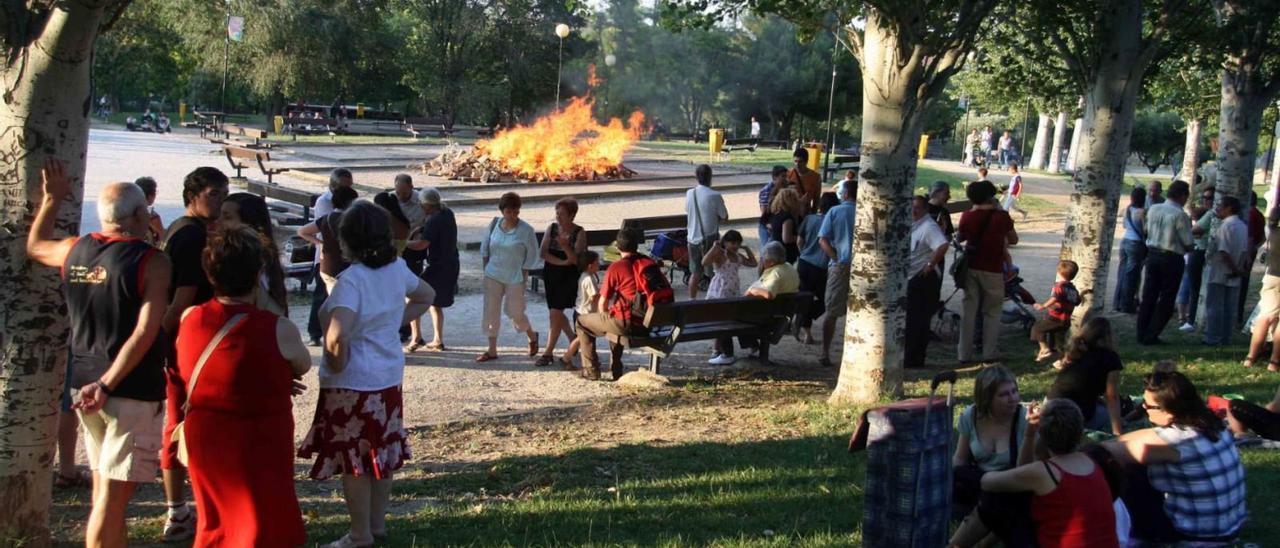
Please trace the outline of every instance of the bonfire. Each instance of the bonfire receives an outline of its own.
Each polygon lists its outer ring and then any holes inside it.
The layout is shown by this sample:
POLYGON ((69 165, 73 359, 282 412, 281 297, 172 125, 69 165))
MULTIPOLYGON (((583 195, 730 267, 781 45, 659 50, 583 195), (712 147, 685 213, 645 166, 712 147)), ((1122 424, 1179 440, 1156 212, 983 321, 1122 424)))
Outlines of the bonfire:
POLYGON ((493 182, 522 180, 535 182, 593 180, 627 178, 635 174, 622 163, 623 156, 641 136, 644 117, 642 112, 634 112, 626 125, 615 117, 603 126, 591 117, 593 102, 588 98, 573 98, 564 109, 538 119, 528 126, 518 126, 498 132, 492 139, 479 141, 470 150, 451 144, 441 155, 425 164, 424 169, 428 174, 453 179, 493 182))

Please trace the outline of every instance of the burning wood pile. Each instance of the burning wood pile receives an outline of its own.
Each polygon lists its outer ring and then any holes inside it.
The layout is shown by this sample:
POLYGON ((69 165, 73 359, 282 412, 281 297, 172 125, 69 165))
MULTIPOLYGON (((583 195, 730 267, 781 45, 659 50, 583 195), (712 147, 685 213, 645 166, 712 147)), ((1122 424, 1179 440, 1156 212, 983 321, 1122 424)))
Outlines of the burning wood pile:
POLYGON ((440 156, 424 164, 426 174, 459 180, 486 182, 507 182, 519 180, 534 182, 559 181, 587 181, 633 177, 636 173, 622 164, 622 157, 642 134, 643 114, 639 112, 632 113, 627 127, 618 119, 611 119, 607 125, 598 124, 591 115, 592 101, 576 97, 562 110, 537 120, 529 126, 519 126, 500 132, 491 139, 479 142, 469 150, 451 143, 440 156))

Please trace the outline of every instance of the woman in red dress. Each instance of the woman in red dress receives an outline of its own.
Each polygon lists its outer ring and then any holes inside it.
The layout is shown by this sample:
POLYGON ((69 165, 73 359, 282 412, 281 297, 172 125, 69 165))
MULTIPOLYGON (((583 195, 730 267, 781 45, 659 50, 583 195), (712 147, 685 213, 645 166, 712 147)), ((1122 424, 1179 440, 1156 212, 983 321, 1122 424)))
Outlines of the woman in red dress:
POLYGON ((179 370, 187 389, 188 407, 183 428, 188 455, 188 465, 196 504, 201 511, 194 546, 297 546, 305 543, 305 533, 293 481, 293 422, 291 397, 294 380, 310 368, 310 356, 294 323, 255 306, 254 297, 263 263, 260 237, 249 227, 226 228, 211 238, 201 260, 215 290, 215 298, 187 311, 181 323, 176 344, 179 370), (212 348, 197 375, 196 367, 207 347, 212 348))

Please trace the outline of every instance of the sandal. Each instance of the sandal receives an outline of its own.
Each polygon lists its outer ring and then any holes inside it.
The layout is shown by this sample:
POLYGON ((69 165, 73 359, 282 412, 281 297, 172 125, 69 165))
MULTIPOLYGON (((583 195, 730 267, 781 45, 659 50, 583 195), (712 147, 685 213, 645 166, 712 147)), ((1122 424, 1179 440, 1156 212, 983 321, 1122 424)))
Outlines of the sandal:
POLYGON ((55 472, 53 486, 57 489, 75 489, 92 487, 92 473, 86 470, 78 469, 72 476, 66 476, 55 472))
POLYGON ((534 337, 529 343, 529 351, 528 355, 531 357, 537 355, 538 350, 538 346, 539 334, 536 332, 534 332, 534 337))
POLYGON ((428 351, 437 352, 441 352, 446 350, 445 344, 441 343, 434 342, 423 345, 423 348, 428 351))
POLYGON ((1042 362, 1049 359, 1049 358, 1053 357, 1054 353, 1052 350, 1040 352, 1036 355, 1035 360, 1038 363, 1042 362))
POLYGON ((497 354, 492 354, 485 352, 475 358, 475 363, 482 363, 490 361, 497 360, 498 358, 497 354))
POLYGON ((569 371, 574 371, 578 369, 573 363, 572 359, 567 359, 564 357, 562 357, 557 360, 564 370, 569 371))
POLYGON ((364 548, 373 546, 373 542, 361 544, 356 541, 351 537, 350 533, 337 540, 322 546, 325 548, 364 548))
POLYGON ((1275 372, 1280 371, 1280 362, 1273 360, 1269 360, 1267 370, 1271 372, 1275 372))
POLYGON ((553 355, 545 354, 537 359, 534 363, 535 367, 545 367, 550 365, 554 359, 553 355))
POLYGON ((404 347, 404 353, 413 353, 425 346, 425 342, 418 340, 404 347))
POLYGON ((1252 368, 1254 364, 1257 360, 1257 358, 1252 356, 1246 356, 1246 358, 1242 361, 1241 365, 1245 368, 1252 368))

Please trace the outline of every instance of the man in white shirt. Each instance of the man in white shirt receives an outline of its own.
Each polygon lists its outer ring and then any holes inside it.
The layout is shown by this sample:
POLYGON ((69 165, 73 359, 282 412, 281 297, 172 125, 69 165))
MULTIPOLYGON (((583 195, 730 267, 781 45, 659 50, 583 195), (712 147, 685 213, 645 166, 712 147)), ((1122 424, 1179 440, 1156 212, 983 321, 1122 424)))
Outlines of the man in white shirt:
POLYGON ((759 123, 753 115, 750 120, 750 137, 753 139, 759 139, 761 132, 761 127, 759 123))
POLYGON ((910 257, 907 311, 904 348, 904 367, 909 368, 923 367, 930 338, 930 320, 939 303, 943 277, 939 270, 948 248, 948 240, 934 219, 928 215, 928 198, 916 195, 912 200, 912 213, 913 223, 910 235, 910 257))
POLYGON ((728 214, 722 195, 711 188, 712 180, 712 170, 709 165, 703 164, 696 167, 695 174, 697 184, 686 193, 687 236, 691 274, 689 285, 690 299, 696 299, 700 282, 705 272, 707 278, 711 275, 709 269, 703 269, 701 258, 718 241, 720 222, 728 220, 728 214))
POLYGON ((412 178, 409 174, 401 173, 395 177, 394 193, 398 201, 402 212, 409 221, 409 229, 410 233, 420 228, 425 223, 426 215, 422 207, 417 194, 414 190, 412 178))
MULTIPOLYGON (((319 318, 319 311, 321 306, 327 298, 327 291, 324 283, 320 282, 319 265, 323 251, 316 245, 314 253, 312 279, 314 283, 311 308, 308 320, 307 328, 310 346, 320 346, 323 333, 319 318)), ((333 212, 333 191, 340 187, 350 187, 354 185, 352 173, 344 168, 336 168, 329 174, 329 189, 318 197, 313 208, 313 219, 319 219, 333 212)))
POLYGON ((1241 207, 1238 198, 1223 195, 1218 201, 1213 213, 1222 221, 1215 234, 1216 251, 1208 254, 1207 293, 1204 300, 1205 324, 1203 343, 1207 345, 1220 346, 1228 344, 1235 326, 1235 316, 1242 281, 1249 268, 1249 239, 1247 226, 1239 217, 1241 207))

